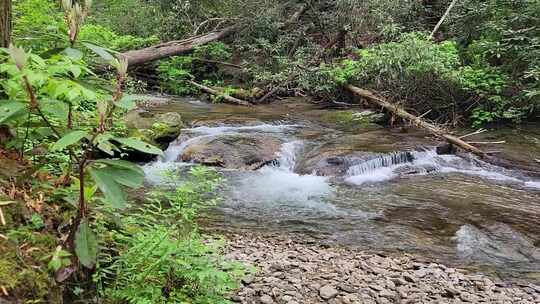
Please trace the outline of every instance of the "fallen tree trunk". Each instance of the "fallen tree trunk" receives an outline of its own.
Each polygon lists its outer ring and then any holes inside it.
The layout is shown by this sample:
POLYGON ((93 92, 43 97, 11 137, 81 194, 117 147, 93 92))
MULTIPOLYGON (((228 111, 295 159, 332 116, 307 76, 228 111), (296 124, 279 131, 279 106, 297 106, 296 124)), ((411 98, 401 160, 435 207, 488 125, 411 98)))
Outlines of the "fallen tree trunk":
POLYGON ((220 40, 232 34, 237 30, 237 26, 231 26, 219 31, 213 32, 203 35, 192 37, 184 40, 174 41, 163 43, 142 49, 130 51, 120 54, 128 59, 128 65, 132 67, 138 65, 148 62, 183 54, 193 51, 197 47, 215 41, 220 40))
POLYGON ((207 93, 211 94, 215 96, 219 96, 229 103, 246 106, 250 106, 250 103, 244 100, 239 99, 223 93, 193 81, 188 81, 190 84, 194 86, 207 93))
POLYGON ((486 153, 455 136, 447 133, 435 125, 431 124, 420 118, 409 113, 402 108, 388 101, 382 97, 377 96, 373 92, 350 85, 346 85, 345 88, 352 93, 358 96, 366 98, 370 102, 382 107, 388 111, 428 131, 434 135, 444 139, 450 143, 455 145, 482 158, 486 158, 486 153))

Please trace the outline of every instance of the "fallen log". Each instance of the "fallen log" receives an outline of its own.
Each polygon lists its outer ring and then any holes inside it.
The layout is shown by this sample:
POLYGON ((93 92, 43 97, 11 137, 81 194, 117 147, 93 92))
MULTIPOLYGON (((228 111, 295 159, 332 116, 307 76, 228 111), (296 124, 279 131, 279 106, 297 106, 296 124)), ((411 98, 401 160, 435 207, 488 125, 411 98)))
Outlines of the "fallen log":
POLYGON ((237 30, 237 26, 230 26, 220 31, 216 31, 210 33, 189 38, 184 40, 174 41, 163 43, 142 49, 129 51, 121 54, 123 56, 128 59, 128 64, 130 67, 157 60, 173 56, 184 54, 192 51, 197 47, 215 41, 223 39, 232 34, 237 30))
POLYGON ((425 129, 436 136, 444 139, 448 142, 464 150, 472 153, 482 158, 487 157, 486 153, 457 137, 447 133, 435 125, 409 113, 402 108, 388 101, 384 98, 376 95, 372 92, 368 90, 359 88, 351 85, 346 85, 345 88, 352 93, 358 96, 365 98, 372 103, 382 107, 386 110, 410 122, 419 127, 425 129))
POLYGON ((200 89, 200 90, 215 96, 219 96, 229 103, 246 106, 250 106, 250 103, 244 100, 239 99, 223 93, 211 88, 198 83, 193 81, 188 81, 188 83, 200 89))

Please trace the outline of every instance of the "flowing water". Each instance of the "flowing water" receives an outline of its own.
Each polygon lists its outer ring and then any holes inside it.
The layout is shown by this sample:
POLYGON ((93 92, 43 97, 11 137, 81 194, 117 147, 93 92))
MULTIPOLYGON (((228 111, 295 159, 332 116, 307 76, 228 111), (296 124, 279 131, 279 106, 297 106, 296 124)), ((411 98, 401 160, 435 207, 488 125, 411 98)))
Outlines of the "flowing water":
MULTIPOLYGON (((357 129, 353 132, 319 121, 322 111, 309 107, 279 110, 270 106, 247 110, 237 110, 233 107, 208 105, 196 102, 182 101, 156 111, 178 111, 185 117, 189 117, 195 126, 182 131, 182 135, 169 146, 163 157, 145 166, 148 182, 155 185, 163 183, 160 172, 172 168, 186 168, 194 164, 178 161, 186 149, 207 139, 241 134, 254 137, 271 136, 278 137, 282 143, 276 160, 254 171, 219 169, 227 180, 221 195, 224 199, 212 213, 210 224, 215 228, 227 230, 293 233, 317 238, 325 242, 373 250, 409 252, 463 267, 496 273, 505 278, 540 281, 540 180, 528 176, 518 171, 505 169, 488 164, 472 156, 437 155, 434 143, 421 132, 402 133, 382 128, 357 129)), ((533 141, 509 152, 521 155, 525 153, 540 157, 538 145, 533 141)), ((539 133, 522 133, 520 135, 539 140, 539 133)))

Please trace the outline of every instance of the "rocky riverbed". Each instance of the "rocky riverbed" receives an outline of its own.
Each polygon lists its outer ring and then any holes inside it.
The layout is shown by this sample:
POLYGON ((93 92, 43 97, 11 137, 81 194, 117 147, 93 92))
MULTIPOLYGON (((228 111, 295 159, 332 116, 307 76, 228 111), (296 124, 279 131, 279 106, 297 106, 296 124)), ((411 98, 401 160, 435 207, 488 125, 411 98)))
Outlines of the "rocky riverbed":
POLYGON ((419 257, 404 254, 391 256, 382 254, 335 247, 323 246, 308 240, 298 240, 280 236, 242 235, 232 235, 227 247, 227 257, 253 266, 258 270, 243 280, 241 289, 231 298, 234 302, 256 304, 298 304, 321 303, 342 304, 365 303, 527 303, 540 303, 540 286, 529 283, 522 284, 508 283, 492 277, 468 273, 464 270, 448 267, 441 264, 428 262, 419 257))

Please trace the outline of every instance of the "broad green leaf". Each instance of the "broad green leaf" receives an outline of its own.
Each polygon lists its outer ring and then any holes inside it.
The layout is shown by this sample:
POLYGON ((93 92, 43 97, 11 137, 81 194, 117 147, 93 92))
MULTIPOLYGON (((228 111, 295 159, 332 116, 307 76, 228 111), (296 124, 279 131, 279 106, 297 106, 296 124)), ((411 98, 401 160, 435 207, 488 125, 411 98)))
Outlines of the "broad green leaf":
POLYGON ((143 182, 144 178, 144 174, 139 174, 135 171, 117 168, 115 167, 108 167, 103 169, 106 173, 110 175, 116 182, 122 185, 132 188, 137 188, 141 186, 143 182))
POLYGON ((106 153, 111 156, 114 156, 114 151, 117 150, 116 146, 111 143, 112 142, 106 141, 101 141, 97 144, 97 148, 102 151, 106 153))
POLYGON ((67 121, 68 118, 69 108, 68 104, 59 100, 51 99, 42 99, 44 100, 39 100, 38 102, 42 110, 45 114, 53 116, 60 121, 67 121))
POLYGON ((142 175, 144 175, 144 172, 141 168, 141 167, 131 162, 123 160, 122 160, 100 159, 102 160, 97 160, 96 162, 119 168, 133 171, 137 174, 142 175))
POLYGON ((115 138, 115 140, 124 145, 131 148, 148 154, 161 155, 164 153, 158 148, 148 143, 147 143, 135 138, 115 138))
POLYGON ((115 59, 107 50, 101 47, 90 43, 84 42, 83 43, 84 47, 85 46, 97 55, 99 56, 106 61, 109 62, 115 59))
POLYGON ((141 186, 143 182, 144 178, 144 171, 138 166, 130 162, 122 160, 112 160, 104 159, 96 161, 96 163, 106 165, 98 170, 109 176, 117 183, 131 188, 137 188, 141 186))
POLYGON ((83 53, 79 50, 72 48, 69 47, 65 49, 64 52, 67 56, 74 60, 79 60, 83 58, 83 53))
POLYGON ((56 151, 61 150, 80 141, 80 140, 88 135, 89 134, 85 131, 73 131, 65 135, 54 144, 51 149, 52 151, 56 151))
POLYGON ((97 146, 100 150, 112 156, 114 156, 114 151, 119 151, 119 150, 115 145, 110 142, 111 139, 113 139, 113 135, 109 133, 102 133, 97 136, 93 144, 97 146))
POLYGON ((94 185, 90 186, 86 186, 84 189, 84 193, 85 197, 87 200, 91 200, 93 197, 98 188, 97 185, 94 185))
POLYGON ((0 123, 3 123, 7 121, 11 118, 15 117, 26 109, 26 105, 24 103, 9 101, 0 101, 0 123))
POLYGON ((105 197, 106 201, 110 203, 114 208, 121 209, 125 208, 126 202, 125 195, 120 185, 115 181, 114 177, 110 175, 107 171, 99 168, 89 168, 89 172, 91 176, 105 197))
POLYGON ((68 67, 68 69, 72 74, 74 78, 78 78, 81 75, 82 71, 80 67, 75 65, 71 65, 73 66, 68 67))
POLYGON ((75 252, 81 264, 88 268, 93 268, 97 260, 97 256, 98 246, 97 238, 90 228, 87 220, 83 219, 79 225, 78 229, 75 235, 75 252))

